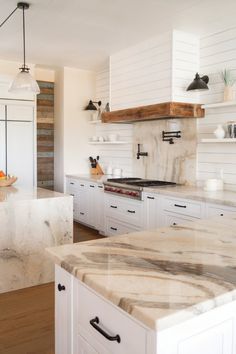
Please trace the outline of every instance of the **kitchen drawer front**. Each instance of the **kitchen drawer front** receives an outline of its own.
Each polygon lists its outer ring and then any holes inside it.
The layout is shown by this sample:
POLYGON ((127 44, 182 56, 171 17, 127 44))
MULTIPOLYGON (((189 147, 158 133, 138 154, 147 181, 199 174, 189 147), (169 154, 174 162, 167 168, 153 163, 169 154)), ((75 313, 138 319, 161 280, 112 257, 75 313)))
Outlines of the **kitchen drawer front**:
POLYGON ((76 279, 75 293, 76 309, 76 313, 74 313, 75 319, 77 322, 77 335, 80 335, 87 339, 95 349, 97 349, 93 342, 97 342, 105 348, 109 354, 146 354, 146 337, 147 333, 146 329, 130 318, 120 310, 92 291, 88 289, 76 279), (116 336, 117 334, 120 338, 120 343, 115 340, 111 341, 106 338, 91 325, 90 321, 96 317, 100 320, 97 325, 102 328, 105 332, 111 336, 116 336))
POLYGON ((162 209, 180 214, 186 215, 198 218, 201 218, 203 210, 202 209, 202 204, 197 202, 193 202, 188 200, 172 198, 168 198, 164 197, 162 201, 162 209))
POLYGON ((141 201, 136 201, 128 200, 124 198, 117 198, 109 196, 108 198, 106 195, 105 202, 105 215, 108 216, 114 217, 122 221, 123 222, 125 222, 141 227, 143 222, 143 202, 141 201))
POLYGON ((79 182, 77 179, 67 178, 66 181, 66 192, 69 194, 74 196, 75 195, 77 190, 78 190, 79 182))
POLYGON ((133 232, 136 232, 142 230, 138 227, 132 226, 133 225, 123 223, 119 220, 113 219, 115 218, 106 217, 105 222, 105 234, 108 236, 112 236, 125 234, 133 232))
POLYGON ((175 226, 180 224, 182 225, 189 222, 197 221, 198 219, 199 218, 195 218, 183 215, 180 215, 176 213, 173 213, 165 211, 163 214, 163 220, 162 225, 167 227, 171 226, 175 226))
POLYGON ((232 213, 236 213, 236 208, 218 205, 215 205, 207 204, 207 217, 215 217, 219 216, 222 217, 226 217, 230 215, 232 215, 232 213))

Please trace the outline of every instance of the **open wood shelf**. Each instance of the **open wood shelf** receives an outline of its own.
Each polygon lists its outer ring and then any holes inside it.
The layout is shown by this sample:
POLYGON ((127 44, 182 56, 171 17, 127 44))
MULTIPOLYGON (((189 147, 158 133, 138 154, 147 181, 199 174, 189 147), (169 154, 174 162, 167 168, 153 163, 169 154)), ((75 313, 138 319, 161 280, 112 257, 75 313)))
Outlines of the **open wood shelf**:
POLYGON ((236 138, 226 138, 220 139, 214 138, 211 138, 207 139, 201 139, 201 143, 236 143, 236 138))
POLYGON ((204 109, 217 108, 224 107, 233 106, 235 105, 236 107, 236 101, 231 101, 227 102, 221 102, 217 103, 207 104, 200 106, 204 109))

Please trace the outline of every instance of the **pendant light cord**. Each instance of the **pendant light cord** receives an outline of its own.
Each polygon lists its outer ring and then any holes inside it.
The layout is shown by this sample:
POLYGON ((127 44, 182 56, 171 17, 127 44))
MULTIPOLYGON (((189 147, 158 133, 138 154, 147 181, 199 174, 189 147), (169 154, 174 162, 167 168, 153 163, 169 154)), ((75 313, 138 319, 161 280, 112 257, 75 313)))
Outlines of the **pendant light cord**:
POLYGON ((22 11, 23 9, 23 65, 24 69, 26 68, 25 59, 25 8, 23 7, 22 11))
POLYGON ((0 24, 0 28, 6 23, 11 16, 15 13, 18 8, 17 6, 4 21, 0 24))

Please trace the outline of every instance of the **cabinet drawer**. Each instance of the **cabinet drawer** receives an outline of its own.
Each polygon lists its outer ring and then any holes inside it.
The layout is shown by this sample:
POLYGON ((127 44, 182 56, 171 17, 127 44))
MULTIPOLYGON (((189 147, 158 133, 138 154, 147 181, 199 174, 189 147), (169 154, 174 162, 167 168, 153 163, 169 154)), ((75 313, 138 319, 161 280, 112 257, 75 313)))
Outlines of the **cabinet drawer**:
POLYGON ((214 217, 218 216, 222 217, 226 217, 231 214, 234 213, 236 213, 236 208, 232 208, 224 206, 218 205, 220 206, 214 205, 207 205, 207 216, 210 217, 214 217))
POLYGON ((115 219, 108 217, 106 217, 105 224, 105 232, 107 236, 120 235, 129 233, 134 232, 140 231, 140 228, 132 226, 133 225, 127 225, 115 219))
POLYGON ((173 226, 181 224, 182 225, 188 222, 192 222, 198 220, 198 218, 188 217, 190 216, 180 215, 175 213, 167 212, 167 211, 163 213, 163 226, 170 227, 168 226, 173 226))
POLYGON ((67 178, 66 183, 66 192, 69 194, 74 196, 75 195, 77 190, 78 190, 79 181, 75 179, 69 178, 67 178))
POLYGON ((162 205, 163 209, 165 210, 174 212, 180 214, 187 215, 198 218, 201 218, 202 212, 202 207, 201 203, 200 203, 189 201, 182 199, 163 198, 162 205))
POLYGON ((77 291, 75 300, 77 303, 76 308, 77 308, 75 316, 78 325, 77 328, 78 333, 76 334, 83 336, 96 350, 96 346, 93 345, 93 341, 100 343, 107 351, 108 353, 117 354, 146 354, 146 329, 130 318, 124 313, 101 297, 87 288, 77 280, 76 283, 77 291), (95 328, 91 325, 95 323, 95 327, 102 328, 110 337, 117 337, 112 340, 108 339, 95 328))
POLYGON ((141 201, 136 201, 128 200, 124 198, 120 198, 110 197, 110 196, 105 198, 105 214, 106 216, 110 216, 120 220, 134 225, 141 226, 143 222, 143 202, 141 201))

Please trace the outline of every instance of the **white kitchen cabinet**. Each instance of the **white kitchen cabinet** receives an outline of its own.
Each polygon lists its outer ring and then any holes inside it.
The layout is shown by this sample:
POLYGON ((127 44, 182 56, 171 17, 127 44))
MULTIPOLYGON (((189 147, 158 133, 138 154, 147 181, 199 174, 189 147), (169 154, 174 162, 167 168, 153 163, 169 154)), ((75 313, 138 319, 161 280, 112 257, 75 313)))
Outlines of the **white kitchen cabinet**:
POLYGON ((166 211, 162 211, 162 226, 164 227, 175 226, 179 224, 183 224, 187 222, 191 222, 196 221, 199 219, 192 217, 183 215, 166 211))
POLYGON ((109 301, 60 267, 56 265, 56 280, 55 284, 56 298, 56 354, 236 354, 235 326, 236 322, 236 301, 217 307, 182 322, 171 325, 166 328, 155 331, 149 328, 109 301), (65 286, 65 290, 58 291, 58 284, 65 286), (103 330, 102 334, 99 328, 103 330))
POLYGON ((72 319, 73 321, 72 312, 73 290, 73 277, 67 272, 58 266, 56 266, 55 269, 55 331, 56 335, 55 346, 55 350, 56 354, 73 354, 73 328, 72 319))
POLYGON ((16 175, 18 178, 17 184, 24 186, 33 186, 36 182, 36 150, 35 127, 35 121, 34 117, 35 113, 35 101, 22 101, 0 100, 0 168, 7 174, 16 175))
POLYGON ((140 228, 133 225, 128 224, 124 222, 117 220, 117 219, 106 216, 105 223, 105 235, 108 236, 113 236, 131 233, 131 232, 135 232, 140 231, 140 228))
POLYGON ((33 137, 34 133, 34 128, 32 122, 7 121, 7 145, 6 143, 7 150, 7 173, 13 175, 17 176, 20 183, 26 186, 32 186, 34 179, 34 157, 35 153, 34 146, 34 141, 33 137))
POLYGON ((0 170, 4 170, 2 171, 6 172, 6 125, 4 121, 0 121, 0 170))
POLYGON ((104 232, 105 225, 104 220, 104 189, 103 184, 92 182, 86 180, 67 177, 66 182, 66 192, 73 196, 73 203, 74 219, 77 221, 96 229, 101 232, 104 232))
POLYGON ((217 216, 222 217, 226 217, 231 214, 234 213, 236 213, 236 208, 232 207, 228 207, 224 205, 211 204, 207 204, 206 207, 206 218, 216 217, 217 216))
POLYGON ((148 230, 155 229, 161 226, 161 214, 160 203, 161 197, 156 194, 148 193, 144 193, 144 219, 145 217, 144 224, 144 228, 148 230))

